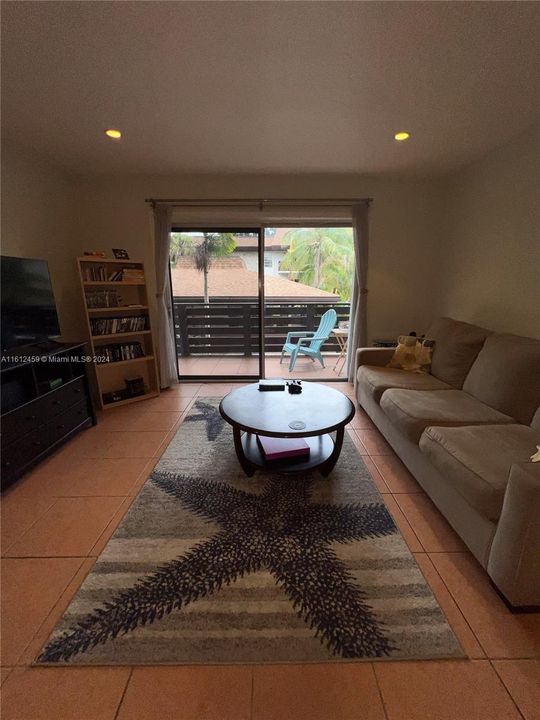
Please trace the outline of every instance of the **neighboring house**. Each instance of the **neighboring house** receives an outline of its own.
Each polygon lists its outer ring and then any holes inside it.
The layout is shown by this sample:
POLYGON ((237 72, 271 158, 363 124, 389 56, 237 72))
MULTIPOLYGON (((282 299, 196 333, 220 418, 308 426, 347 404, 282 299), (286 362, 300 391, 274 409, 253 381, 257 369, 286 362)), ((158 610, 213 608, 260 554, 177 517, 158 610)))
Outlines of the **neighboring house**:
MULTIPOLYGON (((287 254, 288 244, 282 244, 283 238, 290 228, 273 228, 265 235, 264 254, 264 269, 265 277, 272 276, 290 278, 295 275, 295 271, 282 270, 280 266, 283 258, 287 254)), ((234 258, 241 258, 244 262, 245 268, 256 273, 258 269, 258 237, 252 233, 238 233, 234 235, 236 242, 236 248, 233 253, 234 258)), ((195 238, 202 234, 195 232, 187 233, 195 238)))
MULTIPOLYGON (((295 273, 287 270, 282 270, 280 266, 283 258, 287 252, 288 244, 282 244, 282 239, 289 230, 289 228, 277 228, 272 230, 272 235, 267 234, 265 238, 264 251, 264 272, 266 277, 273 276, 289 277, 295 273)), ((235 235, 237 247, 233 255, 237 255, 245 261, 246 268, 253 271, 257 271, 258 264, 257 247, 257 237, 249 233, 235 235)))

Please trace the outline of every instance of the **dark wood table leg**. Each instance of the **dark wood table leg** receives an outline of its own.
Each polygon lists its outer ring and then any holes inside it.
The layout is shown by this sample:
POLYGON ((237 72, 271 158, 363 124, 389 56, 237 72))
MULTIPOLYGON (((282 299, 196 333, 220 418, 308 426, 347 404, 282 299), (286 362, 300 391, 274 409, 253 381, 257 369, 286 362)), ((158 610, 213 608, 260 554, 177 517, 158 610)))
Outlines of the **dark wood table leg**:
POLYGON ((344 436, 344 426, 340 426, 336 432, 336 437, 334 443, 334 448, 330 456, 319 468, 319 470, 324 477, 328 476, 333 469, 340 455, 342 448, 344 436))
POLYGON ((258 467, 252 463, 246 458, 242 445, 242 434, 240 428, 236 424, 233 428, 233 432, 234 444, 237 457, 240 464, 245 473, 248 477, 252 477, 258 467))

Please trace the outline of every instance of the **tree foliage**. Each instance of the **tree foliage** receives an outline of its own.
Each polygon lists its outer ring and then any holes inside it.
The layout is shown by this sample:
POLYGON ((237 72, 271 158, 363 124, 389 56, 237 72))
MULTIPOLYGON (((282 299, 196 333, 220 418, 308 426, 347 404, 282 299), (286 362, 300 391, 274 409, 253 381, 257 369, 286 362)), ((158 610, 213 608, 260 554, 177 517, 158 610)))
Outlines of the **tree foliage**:
POLYGON ((339 295, 343 301, 350 300, 354 267, 354 252, 351 228, 338 228, 313 227, 291 229, 283 236, 282 245, 288 246, 288 250, 281 263, 281 268, 295 273, 298 280, 304 284, 319 288, 339 295))

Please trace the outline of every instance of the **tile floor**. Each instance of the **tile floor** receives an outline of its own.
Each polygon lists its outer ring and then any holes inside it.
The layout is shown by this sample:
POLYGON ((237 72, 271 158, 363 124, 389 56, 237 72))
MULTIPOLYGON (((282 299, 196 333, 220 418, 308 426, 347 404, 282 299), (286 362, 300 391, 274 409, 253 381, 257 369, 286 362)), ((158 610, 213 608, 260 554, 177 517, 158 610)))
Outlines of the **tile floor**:
MULTIPOLYGON (((202 375, 208 376, 229 375, 258 375, 259 369, 259 357, 223 356, 178 357, 179 374, 183 376, 202 375)), ((318 380, 341 378, 345 375, 342 360, 335 368, 338 357, 338 353, 324 353, 326 367, 322 368, 319 362, 305 357, 298 357, 293 371, 289 373, 288 368, 289 357, 285 358, 281 365, 279 355, 267 354, 265 360, 265 371, 266 377, 283 377, 295 379, 318 380)))
MULTIPOLYGON (((469 658, 461 661, 386 662, 313 665, 158 667, 32 668, 31 663, 177 429, 196 396, 223 396, 233 385, 221 384, 184 384, 153 399, 102 414, 96 427, 87 430, 5 493, 2 504, 2 720, 540 720, 540 614, 511 615, 488 582, 487 577, 360 408, 348 431, 469 658)), ((351 386, 339 383, 334 386, 353 397, 351 386)))

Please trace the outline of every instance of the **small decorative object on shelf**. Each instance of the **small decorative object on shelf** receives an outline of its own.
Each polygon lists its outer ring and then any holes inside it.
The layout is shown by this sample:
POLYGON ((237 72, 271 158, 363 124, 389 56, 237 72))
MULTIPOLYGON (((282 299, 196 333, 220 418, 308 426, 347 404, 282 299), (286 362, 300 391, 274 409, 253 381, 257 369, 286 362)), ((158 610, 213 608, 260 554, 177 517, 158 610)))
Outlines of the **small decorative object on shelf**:
POLYGON ((143 263, 131 260, 125 256, 109 259, 85 255, 77 259, 81 284, 82 295, 85 302, 89 343, 91 350, 93 375, 95 392, 101 408, 108 408, 159 395, 159 381, 148 304, 148 294, 143 263), (121 294, 111 286, 122 285, 121 294), (95 289, 94 285, 103 285, 104 289, 95 289), (116 342, 117 337, 123 342, 116 342))
POLYGON ((103 404, 106 405, 114 404, 127 399, 128 395, 126 390, 117 390, 119 391, 114 391, 103 393, 102 400, 103 398, 103 404))
POLYGON ((145 393, 144 381, 142 377, 138 376, 139 377, 129 377, 125 378, 126 388, 129 397, 136 397, 145 393))
POLYGON ((123 259, 127 260, 129 259, 129 255, 127 251, 128 250, 123 249, 113 248, 112 250, 115 258, 118 259, 123 259))
POLYGON ((84 251, 84 256, 90 257, 105 258, 106 256, 105 252, 101 251, 84 251))

